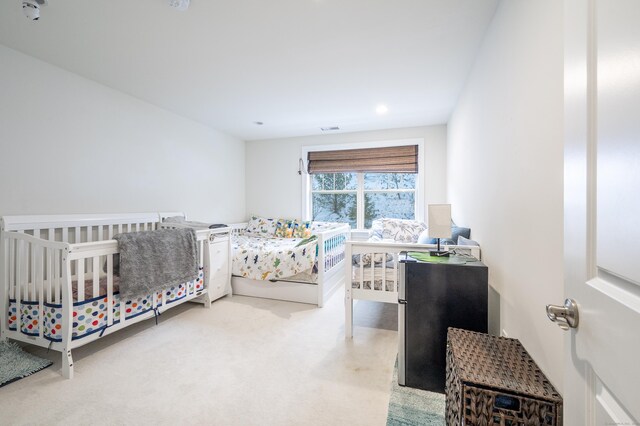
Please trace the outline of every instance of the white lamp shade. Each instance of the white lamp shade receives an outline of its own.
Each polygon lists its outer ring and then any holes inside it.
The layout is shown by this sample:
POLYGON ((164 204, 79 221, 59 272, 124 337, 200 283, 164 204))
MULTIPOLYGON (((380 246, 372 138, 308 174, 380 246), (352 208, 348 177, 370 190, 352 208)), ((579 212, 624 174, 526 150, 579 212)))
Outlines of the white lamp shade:
POLYGON ((432 238, 451 238, 452 235, 451 230, 451 204, 433 204, 428 206, 428 235, 432 238))

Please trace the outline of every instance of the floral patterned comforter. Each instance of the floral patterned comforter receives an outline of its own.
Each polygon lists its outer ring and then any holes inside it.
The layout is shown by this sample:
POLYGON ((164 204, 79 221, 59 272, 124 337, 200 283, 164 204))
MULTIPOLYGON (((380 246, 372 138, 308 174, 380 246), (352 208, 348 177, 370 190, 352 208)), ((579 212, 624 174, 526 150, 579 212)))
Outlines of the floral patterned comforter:
POLYGON ((316 262, 317 239, 306 244, 296 247, 303 240, 299 238, 273 238, 257 237, 246 235, 237 235, 232 237, 232 275, 258 280, 276 280, 291 277, 302 272, 311 272, 316 262))

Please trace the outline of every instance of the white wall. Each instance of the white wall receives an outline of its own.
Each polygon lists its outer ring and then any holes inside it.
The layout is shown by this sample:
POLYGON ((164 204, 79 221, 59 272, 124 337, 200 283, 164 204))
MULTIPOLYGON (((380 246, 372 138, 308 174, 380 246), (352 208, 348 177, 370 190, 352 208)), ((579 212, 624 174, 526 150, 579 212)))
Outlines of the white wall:
POLYGON ((236 221, 244 218, 244 142, 144 102, 0 45, 0 214, 49 214, 131 212, 178 210, 186 212, 191 218, 227 222, 236 221))
POLYGON ((502 327, 510 337, 518 338, 556 386, 562 388, 563 339, 561 330, 545 317, 545 304, 563 302, 563 3, 552 0, 534 1, 501 1, 448 126, 448 197, 453 206, 454 220, 472 227, 472 237, 480 242, 483 248, 483 257, 490 270, 490 284, 499 292, 502 327))
POLYGON ((425 204, 446 201, 446 125, 434 126, 336 134, 280 139, 251 141, 246 143, 246 211, 247 217, 253 214, 275 217, 283 216, 302 217, 302 196, 301 192, 302 182, 298 174, 298 161, 301 156, 301 146, 325 145, 416 138, 424 138, 424 165, 419 165, 425 169, 425 204))

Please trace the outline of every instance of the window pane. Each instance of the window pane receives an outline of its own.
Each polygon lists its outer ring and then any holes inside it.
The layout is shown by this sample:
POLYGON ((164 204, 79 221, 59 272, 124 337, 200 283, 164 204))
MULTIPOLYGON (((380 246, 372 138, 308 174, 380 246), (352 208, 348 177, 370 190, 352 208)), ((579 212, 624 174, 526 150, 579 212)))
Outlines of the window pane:
POLYGON ((384 217, 388 218, 409 219, 415 219, 415 193, 411 192, 401 193, 379 193, 371 192, 365 194, 365 228, 370 228, 373 220, 384 217))
POLYGON ((398 189, 415 189, 416 185, 416 178, 417 174, 405 173, 365 173, 364 176, 365 190, 375 190, 398 189))
POLYGON ((330 194, 314 193, 312 197, 313 216, 313 220, 321 221, 340 222, 349 223, 354 229, 356 226, 356 218, 357 214, 356 203, 356 193, 342 194, 330 194))
POLYGON ((357 177, 356 173, 334 173, 335 179, 335 190, 357 190, 357 177))
POLYGON ((317 174, 311 175, 312 185, 312 191, 325 190, 331 191, 334 190, 356 190, 357 186, 357 178, 356 173, 327 173, 323 174, 317 174))

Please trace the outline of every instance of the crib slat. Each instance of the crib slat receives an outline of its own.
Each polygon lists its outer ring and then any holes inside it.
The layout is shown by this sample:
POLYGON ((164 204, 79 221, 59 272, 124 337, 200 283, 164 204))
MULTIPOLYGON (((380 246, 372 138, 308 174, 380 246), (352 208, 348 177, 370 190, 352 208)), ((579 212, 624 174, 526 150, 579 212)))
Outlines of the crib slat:
POLYGON ((46 263, 45 268, 46 272, 47 290, 47 302, 50 303, 52 302, 52 296, 53 298, 52 291, 53 274, 52 263, 52 248, 46 248, 46 263))
MULTIPOLYGON (((86 229, 86 242, 88 243, 93 241, 93 226, 87 226, 86 229)), ((85 266, 87 274, 88 273, 92 273, 93 271, 93 264, 89 258, 88 257, 85 261, 85 266)))
POLYGON ((29 243, 30 249, 30 258, 28 258, 30 262, 30 270, 31 268, 30 280, 29 280, 31 288, 31 300, 36 300, 37 295, 36 276, 36 247, 34 243, 29 243))
POLYGON ((54 303, 59 305, 61 296, 60 290, 61 291, 60 285, 61 277, 60 278, 61 270, 61 254, 60 250, 55 249, 54 252, 54 303))
POLYGON ((107 325, 110 326, 112 325, 114 320, 113 317, 113 254, 106 255, 107 263, 107 325))
POLYGON ((9 287, 10 285, 9 291, 10 297, 15 298, 15 257, 16 245, 17 241, 14 239, 9 239, 9 249, 8 247, 9 253, 9 287))
POLYGON ((386 265, 387 254, 386 252, 382 254, 382 291, 386 291, 386 265))
POLYGON ((371 253, 371 261, 369 267, 370 267, 371 281, 371 291, 375 291, 375 265, 376 253, 371 253))
POLYGON ((16 241, 16 288, 15 293, 16 305, 16 313, 17 317, 16 320, 17 330, 20 331, 21 327, 22 310, 21 305, 22 291, 21 287, 22 281, 22 269, 23 269, 21 264, 24 260, 22 245, 23 241, 16 241))
POLYGON ((98 256, 94 256, 96 257, 93 257, 92 267, 93 275, 93 298, 100 296, 99 285, 99 274, 100 270, 99 261, 100 257, 98 256))
POLYGON ((23 249, 21 253, 23 270, 22 275, 23 282, 22 283, 22 289, 24 297, 27 301, 29 298, 29 289, 30 285, 29 280, 29 268, 30 245, 26 240, 23 244, 23 249))
POLYGON ((38 302, 39 300, 39 336, 43 338, 44 328, 43 324, 44 318, 44 256, 44 252, 45 248, 43 246, 37 253, 37 257, 36 278, 37 286, 39 293, 38 302))
POLYGON ((77 301, 80 302, 85 300, 84 294, 85 292, 84 285, 85 287, 85 264, 84 266, 85 259, 79 259, 76 261, 77 281, 77 301))
POLYGON ((360 254, 360 260, 359 264, 360 270, 360 285, 361 285, 360 289, 364 290, 365 289, 364 284, 365 279, 364 272, 364 267, 363 254, 360 254))
POLYGON ((398 293, 399 288, 398 287, 398 263, 399 259, 397 253, 394 253, 393 256, 394 261, 393 263, 394 267, 393 280, 393 284, 394 292, 398 293))
POLYGON ((53 228, 49 228, 48 231, 48 240, 51 241, 55 241, 55 229, 53 228))
POLYGON ((103 241, 103 233, 104 229, 103 225, 99 225, 97 231, 97 235, 98 241, 103 241))
POLYGON ((121 324, 127 323, 126 322, 126 301, 120 294, 120 320, 121 324))
POLYGON ((62 242, 63 242, 67 243, 69 240, 69 230, 67 227, 63 227, 65 228, 62 228, 62 242))

